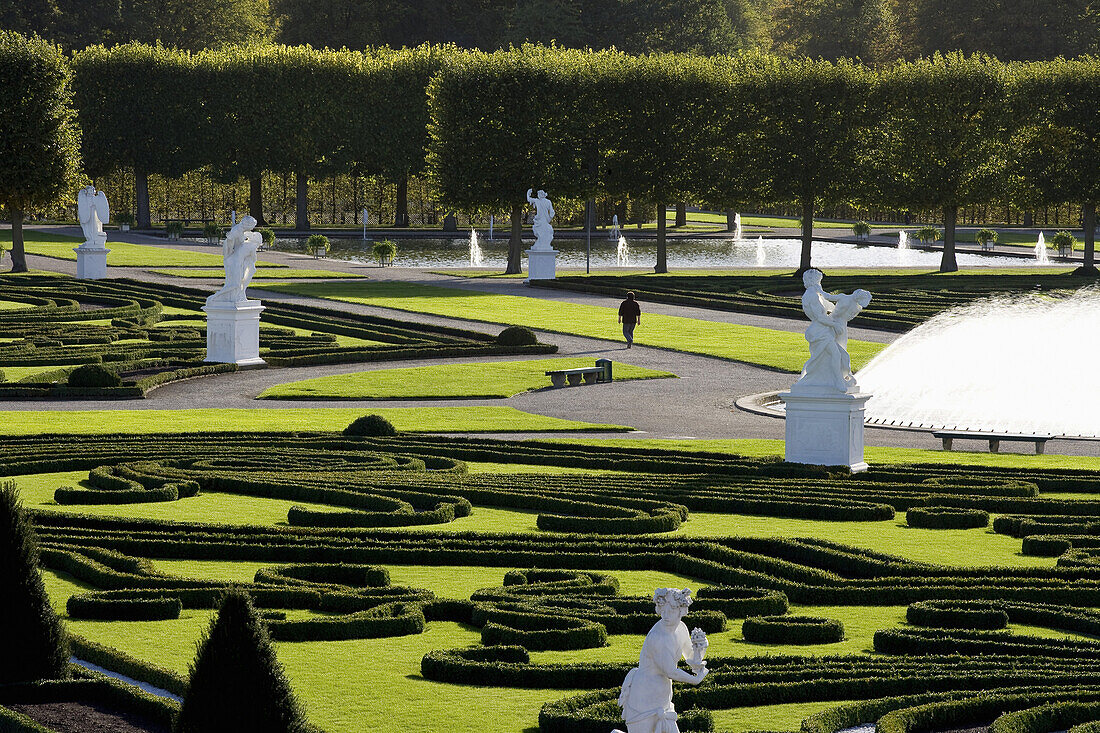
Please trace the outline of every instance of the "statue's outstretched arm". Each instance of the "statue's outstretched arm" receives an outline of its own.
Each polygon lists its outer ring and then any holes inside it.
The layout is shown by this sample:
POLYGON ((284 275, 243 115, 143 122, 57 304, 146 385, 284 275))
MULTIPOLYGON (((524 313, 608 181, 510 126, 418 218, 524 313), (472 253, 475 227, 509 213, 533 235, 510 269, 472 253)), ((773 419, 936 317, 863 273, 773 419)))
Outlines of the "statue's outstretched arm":
POLYGON ((527 201, 532 204, 534 204, 535 200, 533 196, 532 195, 533 191, 534 190, 529 188, 526 195, 527 201))
POLYGON ((823 298, 831 302, 836 303, 842 294, 840 293, 831 293, 827 291, 822 290, 821 295, 823 298))

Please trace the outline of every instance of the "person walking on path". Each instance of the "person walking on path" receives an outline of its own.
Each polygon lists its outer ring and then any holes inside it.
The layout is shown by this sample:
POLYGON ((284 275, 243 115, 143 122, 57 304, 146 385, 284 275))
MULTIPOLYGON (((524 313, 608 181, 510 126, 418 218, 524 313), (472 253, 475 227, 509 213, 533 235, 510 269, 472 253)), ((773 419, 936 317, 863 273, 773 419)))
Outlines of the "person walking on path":
POLYGON ((618 310, 619 323, 623 325, 623 333, 627 343, 627 349, 632 348, 634 331, 636 326, 640 323, 641 310, 633 292, 626 293, 626 300, 621 303, 618 310))

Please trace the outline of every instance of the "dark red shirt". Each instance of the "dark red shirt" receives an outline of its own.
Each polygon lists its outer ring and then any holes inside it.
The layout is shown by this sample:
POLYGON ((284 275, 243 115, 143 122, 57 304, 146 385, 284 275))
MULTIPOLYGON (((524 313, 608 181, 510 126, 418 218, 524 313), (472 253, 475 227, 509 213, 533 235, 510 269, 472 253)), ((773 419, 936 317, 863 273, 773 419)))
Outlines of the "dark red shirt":
POLYGON ((624 323, 638 323, 641 313, 640 307, 637 301, 625 300, 619 305, 618 314, 624 323))

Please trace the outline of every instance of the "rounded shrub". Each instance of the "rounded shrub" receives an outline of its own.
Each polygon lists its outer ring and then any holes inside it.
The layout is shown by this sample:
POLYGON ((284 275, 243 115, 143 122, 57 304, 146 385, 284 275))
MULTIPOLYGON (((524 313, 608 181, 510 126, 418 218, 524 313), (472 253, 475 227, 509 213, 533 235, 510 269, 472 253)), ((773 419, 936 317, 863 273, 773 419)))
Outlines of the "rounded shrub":
POLYGON ((775 644, 819 644, 840 642, 844 639, 844 627, 840 621, 823 617, 791 616, 780 616, 752 617, 745 620, 742 629, 742 633, 746 641, 775 644))
POLYGON ((392 423, 380 415, 372 414, 358 418, 343 431, 344 435, 353 436, 378 437, 395 436, 397 432, 392 423))
POLYGON ((330 244, 329 240, 325 235, 319 234, 314 234, 309 237, 307 241, 307 248, 309 252, 314 253, 323 251, 324 255, 328 253, 330 249, 330 244))
POLYGON ((2 382, 6 381, 4 372, 1 368, 0 371, 0 382, 2 382))
POLYGON ((911 625, 951 629, 970 629, 993 630, 1006 628, 1009 618, 1006 611, 992 603, 955 601, 924 601, 910 604, 907 610, 907 620, 911 625))
POLYGON ((99 364, 92 363, 80 366, 71 372, 68 379, 69 387, 88 388, 103 388, 120 386, 122 381, 118 374, 112 370, 99 364))
POLYGON ((383 266, 388 265, 392 263, 397 253, 397 247, 396 243, 390 240, 375 241, 372 247, 372 253, 375 259, 383 266))
POLYGON ((914 507, 906 511, 906 519, 909 527, 937 529, 962 529, 983 528, 988 526, 990 518, 989 513, 981 509, 946 507, 914 507))
POLYGON ((866 238, 869 236, 871 230, 869 224, 865 221, 859 221, 852 225, 853 234, 857 237, 866 238))
POLYGON ((275 238, 274 230, 268 227, 264 227, 257 230, 261 236, 263 244, 267 246, 271 245, 275 238))
POLYGON ((529 328, 520 326, 510 326, 502 331, 497 337, 497 343, 506 346, 521 346, 534 345, 538 343, 538 339, 535 333, 529 328))
POLYGON ((208 239, 219 239, 222 235, 221 226, 215 222, 207 222, 203 228, 203 234, 208 239))

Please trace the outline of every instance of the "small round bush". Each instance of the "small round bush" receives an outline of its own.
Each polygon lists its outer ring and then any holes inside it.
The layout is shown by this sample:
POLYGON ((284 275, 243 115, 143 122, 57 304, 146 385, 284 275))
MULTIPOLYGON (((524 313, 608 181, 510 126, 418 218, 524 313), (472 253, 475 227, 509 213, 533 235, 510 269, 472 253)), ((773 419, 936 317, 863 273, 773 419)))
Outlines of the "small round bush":
POLYGON ((996 242, 998 238, 998 233, 992 229, 986 228, 982 228, 976 233, 975 237, 976 243, 983 244, 991 242, 996 242))
POLYGON ((307 247, 310 252, 314 252, 322 250, 327 254, 330 248, 330 244, 329 240, 325 235, 319 234, 312 234, 307 241, 307 247))
POLYGON ((92 388, 116 387, 121 385, 121 379, 117 373, 99 364, 85 364, 71 372, 68 379, 69 387, 92 388))
POLYGON ((521 346, 534 345, 538 343, 538 339, 535 333, 531 329, 520 326, 510 326, 502 331, 497 337, 497 343, 501 345, 510 346, 521 346))
POLYGON ((910 527, 938 529, 960 529, 983 528, 988 526, 990 517, 987 511, 976 509, 945 507, 913 507, 906 512, 906 520, 910 527))
POLYGON ((745 620, 742 629, 742 634, 747 641, 762 643, 781 644, 817 644, 838 642, 844 640, 844 627, 840 621, 821 617, 795 616, 777 615, 779 616, 750 617, 745 620))
POLYGON ((215 222, 207 222, 204 226, 203 230, 204 236, 211 239, 216 238, 220 238, 222 235, 222 231, 220 225, 215 222))
POLYGON ((6 381, 4 372, 1 368, 0 371, 0 382, 2 382, 6 381))
POLYGON ((383 437, 396 435, 397 431, 389 421, 380 415, 372 414, 358 418, 343 431, 345 435, 354 436, 379 437, 383 437))
POLYGON ((869 224, 865 221, 857 221, 852 228, 853 234, 858 237, 865 238, 869 235, 871 230, 869 224))
POLYGON ((261 237, 264 245, 269 245, 275 240, 275 234, 273 229, 266 227, 257 230, 261 237))

